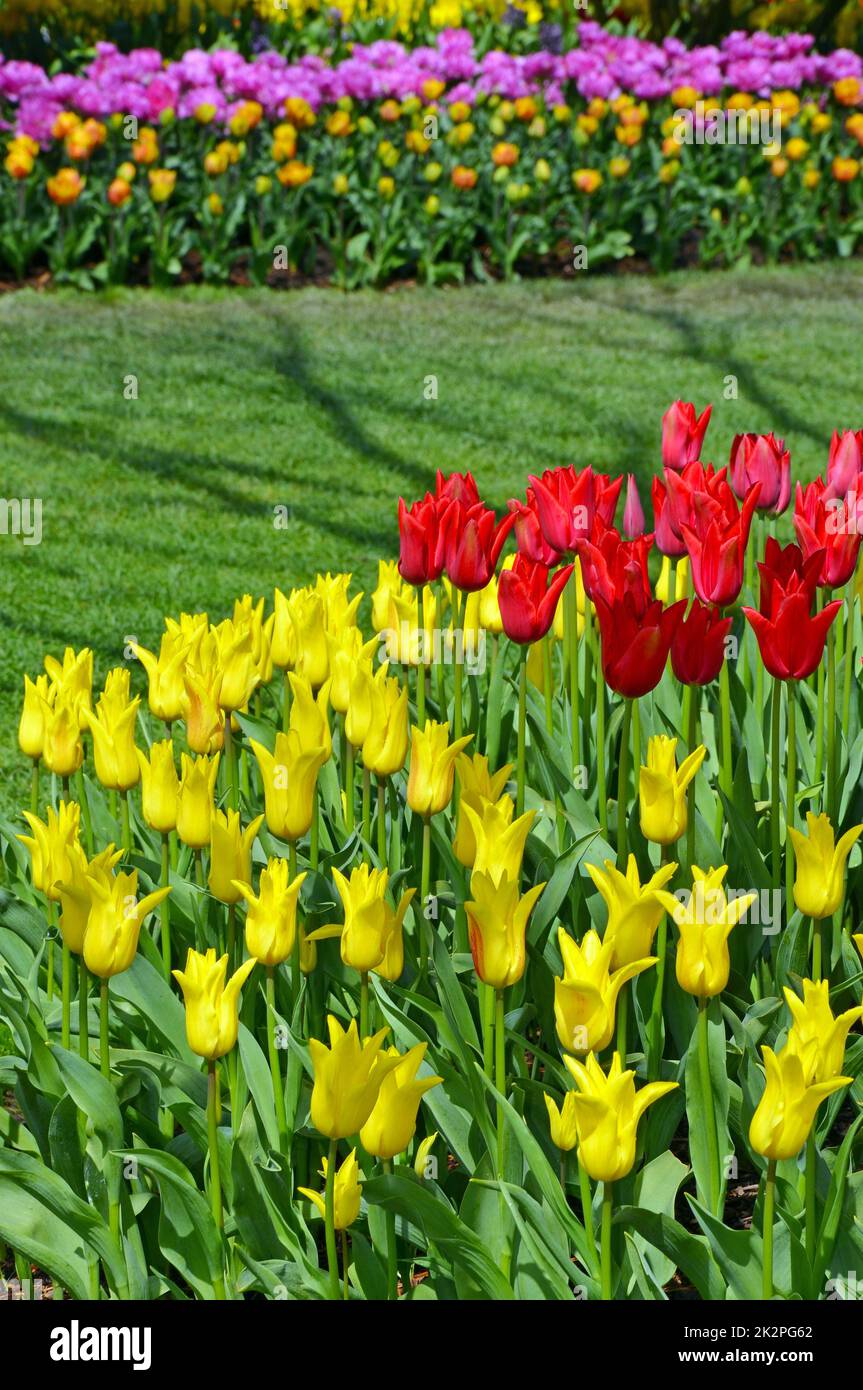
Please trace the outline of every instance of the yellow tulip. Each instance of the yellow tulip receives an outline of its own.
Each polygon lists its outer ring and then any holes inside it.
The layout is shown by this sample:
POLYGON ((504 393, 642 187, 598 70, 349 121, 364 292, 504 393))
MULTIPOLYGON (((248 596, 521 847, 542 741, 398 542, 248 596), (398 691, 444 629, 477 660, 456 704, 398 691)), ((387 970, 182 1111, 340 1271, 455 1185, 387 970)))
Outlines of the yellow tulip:
POLYGON ((407 687, 402 688, 395 677, 388 677, 373 682, 370 725, 362 744, 362 756, 365 769, 379 777, 392 776, 403 767, 408 749, 408 694, 407 687))
POLYGON ((686 904, 661 889, 659 896, 678 928, 679 936, 676 958, 677 983, 687 992, 700 998, 710 998, 720 993, 727 984, 730 972, 728 936, 757 897, 756 893, 745 894, 728 902, 722 885, 728 866, 704 871, 693 865, 693 889, 686 904))
POLYGON ((411 592, 411 586, 406 585, 398 569, 398 562, 378 560, 378 580, 377 585, 371 596, 372 606, 372 625, 377 634, 389 628, 392 598, 401 598, 406 591, 411 592))
POLYGON ((290 612, 291 599, 276 587, 274 594, 274 621, 271 653, 274 664, 282 670, 293 669, 297 656, 296 635, 290 612))
POLYGON ((344 910, 344 924, 327 925, 311 933, 307 939, 311 942, 339 936, 342 962, 362 974, 373 972, 393 982, 401 976, 404 966, 403 929, 404 917, 416 891, 413 887, 403 893, 395 912, 385 898, 389 872, 385 869, 371 869, 364 864, 353 869, 348 880, 334 867, 332 873, 344 910))
POLYGON ((449 724, 427 720, 424 730, 416 726, 411 729, 411 748, 407 800, 412 810, 426 818, 442 811, 450 802, 453 790, 455 762, 461 752, 471 740, 472 735, 466 735, 449 744, 449 724))
POLYGON ((30 851, 33 883, 34 887, 54 902, 61 901, 57 884, 68 880, 72 871, 71 860, 78 841, 80 822, 80 808, 78 803, 61 801, 56 812, 49 806, 46 823, 30 812, 23 812, 33 836, 18 835, 17 839, 30 851))
POLYGON ((471 822, 463 812, 466 806, 481 816, 487 804, 500 802, 506 785, 513 768, 513 764, 506 764, 494 774, 490 773, 486 756, 478 754, 471 756, 461 752, 456 759, 455 766, 459 781, 460 792, 456 833, 453 844, 453 850, 461 864, 472 868, 476 854, 476 840, 471 822))
POLYGON ((355 626, 347 626, 339 631, 327 634, 327 641, 331 682, 328 701, 337 713, 346 714, 350 706, 352 682, 358 665, 369 661, 378 645, 377 637, 364 642, 361 630, 355 626))
POLYGON ((805 978, 802 982, 803 999, 786 986, 783 992, 793 1019, 786 1046, 800 1057, 807 1072, 807 1082, 828 1080, 840 1074, 843 1064, 847 1035, 854 1022, 863 1017, 863 1006, 852 1008, 835 1017, 830 1006, 828 981, 814 982, 805 978))
MULTIPOLYGON (((336 1171, 334 1183, 334 1230, 339 1231, 346 1230, 357 1220, 361 1207, 362 1185, 359 1181, 359 1170, 355 1147, 336 1171)), ((306 1187, 299 1187, 298 1191, 309 1199, 317 1209, 321 1217, 325 1219, 326 1213, 325 1196, 306 1187)), ((323 1156, 321 1176, 326 1180, 328 1169, 328 1158, 323 1156)))
POLYGON ((116 668, 109 673, 95 712, 87 715, 87 725, 92 735, 96 775, 104 787, 117 791, 128 791, 138 783, 141 776, 135 743, 135 727, 140 697, 130 698, 128 668, 116 668))
POLYGON ((184 672, 181 708, 186 725, 186 737, 191 750, 201 755, 210 755, 221 750, 224 745, 225 729, 225 714, 220 703, 222 676, 217 667, 197 668, 187 665, 184 672))
POLYGON ((63 695, 61 691, 56 697, 54 705, 43 702, 44 734, 42 757, 47 770, 63 778, 70 778, 82 765, 84 753, 80 735, 80 713, 83 707, 76 705, 73 698, 63 695))
POLYGON ((562 1107, 558 1109, 557 1103, 545 1092, 544 1099, 548 1113, 551 1139, 555 1146, 563 1152, 570 1152, 577 1144, 577 1129, 575 1099, 575 1092, 569 1091, 564 1095, 562 1107))
POLYGON ((248 904, 245 928, 246 947, 250 955, 266 966, 273 967, 289 959, 294 949, 297 927, 297 909, 300 890, 307 874, 301 872, 289 884, 289 866, 286 860, 272 857, 260 876, 257 896, 246 882, 235 881, 234 887, 248 904))
POLYGON ((211 824, 214 811, 214 793, 220 755, 216 753, 212 758, 201 756, 193 759, 184 753, 181 757, 181 771, 178 800, 177 821, 177 833, 183 843, 195 849, 201 849, 209 846, 211 837, 211 824))
POLYGON ((49 689, 47 675, 40 674, 34 683, 25 673, 24 678, 24 700, 18 728, 18 740, 20 749, 24 755, 34 760, 41 758, 45 742, 46 718, 56 696, 56 688, 49 689))
POLYGON ((573 1101, 578 1132, 578 1159, 591 1178, 606 1183, 617 1181, 627 1176, 635 1163, 638 1122, 648 1107, 676 1088, 677 1082, 653 1082, 636 1091, 634 1071, 623 1070, 620 1054, 615 1052, 607 1076, 602 1070, 595 1054, 591 1052, 584 1063, 568 1056, 563 1059, 578 1088, 573 1101))
MULTIPOLYGON (((430 1168, 429 1161, 430 1154, 435 1142, 439 1136, 438 1130, 420 1140, 417 1148, 413 1164, 414 1171, 419 1178, 424 1179, 433 1175, 434 1169, 430 1168)), ((432 1160, 433 1164, 437 1160, 432 1160)))
POLYGON ((323 685, 329 674, 329 655, 326 637, 326 612, 324 600, 321 595, 309 590, 300 590, 291 599, 290 612, 296 646, 295 671, 307 679, 313 688, 323 685))
POLYGON ((349 598, 348 592, 352 578, 351 573, 338 573, 332 576, 328 571, 325 575, 317 574, 313 591, 323 601, 325 629, 327 633, 335 633, 356 624, 356 616, 363 594, 349 598))
POLYGON ((465 903, 471 950, 478 979, 500 991, 519 980, 524 972, 526 955, 525 936, 530 914, 546 883, 537 884, 520 897, 518 879, 474 870, 471 876, 471 900, 465 903))
POLYGON ((61 905, 60 928, 64 943, 76 956, 82 953, 85 933, 93 900, 92 885, 87 881, 90 877, 107 882, 112 877, 114 869, 122 857, 123 850, 116 850, 111 844, 89 861, 81 845, 75 842, 70 849, 67 881, 58 883, 57 887, 61 905))
POLYGON ((405 584, 400 593, 393 592, 390 597, 387 621, 381 633, 386 658, 390 661, 413 666, 428 664, 432 659, 437 607, 436 596, 429 585, 424 588, 424 607, 415 588, 405 584))
POLYGON ((239 811, 230 810, 226 812, 216 809, 211 819, 211 849, 208 880, 210 890, 214 897, 228 905, 236 904, 242 896, 238 883, 249 884, 251 877, 251 848, 265 816, 259 815, 243 830, 241 826, 239 811))
POLYGON ((91 649, 86 647, 76 653, 73 648, 67 647, 64 652, 62 663, 49 655, 44 658, 45 669, 51 681, 57 688, 58 699, 62 701, 70 700, 76 709, 80 730, 86 728, 85 716, 92 708, 93 654, 91 649))
POLYGON ((212 1062, 230 1052, 238 1040, 240 990, 257 962, 253 957, 243 963, 226 983, 228 960, 227 953, 217 959, 215 950, 211 948, 203 954, 189 948, 185 970, 172 972, 181 987, 185 1002, 187 1042, 195 1054, 212 1062))
POLYGON ((554 1008, 558 1039, 563 1049, 573 1053, 600 1052, 610 1043, 614 1032, 616 1003, 620 990, 626 982, 656 963, 656 957, 648 957, 627 963, 612 972, 611 963, 614 946, 613 940, 602 941, 594 929, 588 929, 579 945, 561 926, 558 932, 558 941, 563 963, 564 976, 554 978, 554 1008))
POLYGON ((305 975, 310 975, 314 970, 317 963, 317 946, 315 942, 310 940, 305 931, 304 926, 301 922, 299 926, 300 938, 300 970, 305 975))
POLYGON ((863 831, 863 825, 856 825, 844 833, 836 843, 834 830, 828 817, 807 812, 807 833, 788 827, 794 849, 796 873, 793 892, 795 904, 802 914, 818 919, 832 916, 842 906, 846 865, 851 850, 863 831))
POLYGON ((162 634, 158 656, 136 643, 131 644, 133 653, 142 664, 148 677, 148 706, 154 717, 169 724, 183 717, 184 669, 192 646, 186 635, 178 628, 162 634))
POLYGON ((474 871, 484 873, 495 879, 505 877, 516 880, 520 877, 525 844, 536 813, 531 809, 512 822, 513 804, 511 797, 503 796, 498 803, 487 803, 481 816, 469 806, 465 808, 465 816, 472 829, 475 844, 474 871))
POLYGON ((367 1153, 381 1159, 390 1159, 407 1148, 415 1133, 419 1106, 424 1094, 442 1082, 443 1078, 435 1075, 418 1077, 417 1073, 424 1059, 428 1044, 422 1041, 401 1056, 394 1047, 386 1054, 398 1062, 387 1074, 382 1081, 374 1108, 360 1132, 361 1141, 367 1153))
POLYGON ((686 791, 706 756, 706 748, 702 745, 694 749, 684 760, 678 769, 676 762, 677 739, 657 734, 648 740, 647 765, 640 768, 639 785, 640 822, 642 833, 647 840, 663 845, 675 843, 687 830, 687 802, 686 791))
POLYGON ((289 721, 289 728, 297 733, 302 749, 325 748, 327 762, 332 754, 332 742, 328 718, 328 708, 330 681, 326 680, 315 695, 307 678, 290 672, 288 679, 292 693, 289 721))
POLYGON ((218 663, 222 676, 219 692, 219 702, 222 709, 228 713, 245 707, 259 680, 253 643, 254 633, 250 622, 236 622, 232 619, 226 619, 211 630, 216 642, 218 654, 218 663))
POLYGON ((180 786, 174 760, 173 744, 170 738, 152 744, 148 757, 140 750, 136 750, 141 775, 143 816, 149 827, 164 835, 176 829, 180 786))
POLYGON ((309 831, 313 813, 318 771, 328 759, 326 746, 304 747, 295 729, 286 733, 279 731, 276 736, 274 754, 254 739, 250 742, 259 766, 264 787, 266 820, 272 834, 283 840, 296 841, 309 831))
POLYGON ((642 886, 635 856, 630 854, 625 875, 619 871, 611 860, 604 860, 605 872, 588 863, 585 867, 608 907, 608 917, 603 940, 612 943, 611 969, 616 969, 633 961, 643 959, 650 954, 655 934, 666 909, 657 894, 673 876, 677 868, 676 862, 664 865, 642 886))
POLYGON ((749 1131, 749 1141, 754 1151, 772 1160, 792 1159, 799 1153, 810 1133, 818 1107, 825 1098, 853 1081, 850 1077, 836 1076, 820 1081, 807 1080, 808 1068, 798 1053, 786 1046, 776 1055, 768 1045, 762 1048, 766 1078, 765 1089, 752 1118, 749 1131))
MULTIPOLYGON (((497 636, 503 632, 503 625, 498 602, 498 591, 499 575, 493 575, 486 587, 478 593, 478 617, 480 626, 489 633, 497 636)), ((505 558, 501 567, 502 571, 511 567, 515 557, 511 555, 505 558)))
POLYGON ((689 556, 682 556, 674 565, 674 575, 672 583, 672 569, 673 563, 670 557, 664 556, 662 561, 660 573, 655 586, 655 596, 667 606, 688 596, 689 590, 689 556))
POLYGON ((373 668, 371 657, 357 659, 351 674, 345 723, 346 737, 354 748, 360 748, 368 735, 371 724, 373 707, 373 694, 376 682, 386 680, 387 664, 379 667, 376 673, 373 668))
POLYGON ((137 901, 138 875, 136 870, 111 877, 101 871, 87 876, 91 895, 91 904, 83 941, 83 959, 89 971, 102 979, 108 979, 128 969, 133 963, 137 949, 141 925, 148 914, 170 894, 171 888, 167 886, 158 889, 137 901))
POLYGON ((335 1016, 328 1015, 329 1047, 317 1039, 309 1039, 309 1049, 313 1066, 314 1080, 311 1102, 311 1122, 318 1131, 331 1139, 341 1139, 360 1132, 373 1110, 384 1076, 397 1065, 399 1059, 389 1057, 381 1051, 388 1028, 383 1028, 360 1044, 356 1019, 352 1019, 346 1031, 335 1016))

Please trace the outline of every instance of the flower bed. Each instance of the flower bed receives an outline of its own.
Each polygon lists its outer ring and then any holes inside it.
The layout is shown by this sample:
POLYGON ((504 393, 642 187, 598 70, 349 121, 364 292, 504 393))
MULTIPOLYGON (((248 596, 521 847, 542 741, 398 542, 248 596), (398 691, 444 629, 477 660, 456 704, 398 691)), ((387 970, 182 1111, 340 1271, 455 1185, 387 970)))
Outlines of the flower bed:
POLYGON ((859 529, 863 431, 835 433, 824 477, 794 491, 792 545, 774 535, 792 501, 792 460, 775 436, 738 435, 726 470, 701 463, 711 413, 677 401, 663 417, 663 474, 653 481, 651 533, 633 482, 563 466, 533 477, 501 518, 483 504, 472 475, 438 476, 434 492, 398 508, 399 563, 382 560, 365 630, 349 575, 319 574, 306 589, 237 601, 231 618, 170 617, 151 650, 136 643, 93 696, 93 651, 69 649, 25 685, 18 743, 33 772, 31 810, 0 829, 7 895, 0 907, 0 1018, 13 1038, 0 1070, 20 1113, 0 1112, 0 1236, 23 1262, 36 1261, 74 1298, 632 1298, 829 1298, 860 1257, 860 850, 859 529), (763 1197, 731 1225, 745 1177, 763 1197), (147 700, 131 692, 140 661, 147 700))

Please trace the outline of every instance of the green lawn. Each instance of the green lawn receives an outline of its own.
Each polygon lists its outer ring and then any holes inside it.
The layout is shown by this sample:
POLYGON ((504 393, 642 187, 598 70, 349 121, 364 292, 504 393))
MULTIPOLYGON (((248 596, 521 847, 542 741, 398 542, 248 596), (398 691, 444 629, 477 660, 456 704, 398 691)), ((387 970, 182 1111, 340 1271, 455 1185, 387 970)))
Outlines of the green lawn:
POLYGON ((318 568, 349 569, 368 587, 379 556, 396 552, 396 497, 417 495, 432 483, 435 468, 473 469, 488 500, 499 506, 525 486, 527 473, 568 461, 636 472, 645 483, 657 465, 661 414, 673 397, 716 403, 707 456, 724 463, 735 431, 773 429, 788 441, 798 477, 823 467, 832 426, 863 424, 859 371, 863 270, 849 266, 741 274, 683 274, 662 280, 625 277, 450 290, 356 294, 222 291, 17 294, 0 299, 0 474, 5 497, 41 497, 44 539, 39 547, 1 536, 0 615, 3 631, 0 807, 7 811, 25 800, 27 780, 15 739, 22 671, 40 669, 44 652, 89 642, 96 651, 98 676, 121 659, 128 634, 153 644, 164 613, 203 606, 220 617, 239 592, 264 593, 305 580, 318 568), (292 510, 289 529, 274 530, 272 509, 282 503, 292 510), (724 378, 738 377, 739 399, 723 400, 724 378), (138 400, 124 400, 124 377, 138 377, 138 400), (424 400, 424 378, 438 378, 438 400, 424 400))

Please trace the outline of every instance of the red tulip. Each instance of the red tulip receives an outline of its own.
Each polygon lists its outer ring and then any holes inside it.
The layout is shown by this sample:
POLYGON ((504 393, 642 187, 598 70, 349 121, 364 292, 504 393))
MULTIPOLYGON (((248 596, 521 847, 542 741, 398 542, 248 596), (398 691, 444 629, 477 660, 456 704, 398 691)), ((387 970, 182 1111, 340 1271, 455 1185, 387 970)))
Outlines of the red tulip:
POLYGON ((560 553, 574 553, 580 540, 590 537, 596 518, 606 527, 612 523, 623 478, 609 479, 587 467, 579 471, 571 467, 546 470, 540 479, 531 474, 529 481, 534 493, 539 521, 547 544, 560 553))
POLYGON ((627 488, 623 519, 623 532, 629 538, 640 537, 645 531, 645 518, 638 491, 636 480, 634 474, 629 474, 627 478, 627 488))
POLYGON ((841 433, 834 429, 830 447, 827 473, 828 495, 832 497, 844 497, 851 489, 859 490, 859 478, 863 470, 863 430, 846 430, 841 433))
POLYGON ((693 525, 684 525, 682 531, 690 558, 694 590, 703 601, 723 607, 736 601, 743 583, 744 557, 759 490, 757 483, 750 490, 739 513, 728 488, 731 508, 703 493, 696 497, 696 512, 693 525))
POLYGON ((769 673, 783 680, 807 678, 817 667, 822 659, 827 632, 842 604, 840 600, 832 601, 816 614, 811 613, 815 587, 815 569, 823 562, 820 553, 815 552, 806 560, 798 546, 790 545, 782 550, 775 541, 768 541, 766 561, 759 564, 761 583, 759 610, 743 607, 743 612, 755 632, 764 665, 769 673))
POLYGON ((439 468, 436 477, 436 497, 442 502, 459 501, 466 507, 475 506, 481 499, 473 475, 469 472, 463 474, 455 472, 445 476, 439 468))
POLYGON ((784 512, 788 506, 791 489, 790 456, 782 440, 776 440, 773 434, 763 435, 750 433, 735 436, 731 449, 729 469, 731 484, 738 499, 742 501, 752 485, 759 484, 757 510, 777 516, 784 512))
POLYGON ((665 481, 668 498, 668 522, 675 535, 682 541, 684 525, 694 526, 700 513, 715 502, 719 503, 732 519, 737 510, 735 499, 727 480, 727 468, 715 469, 713 465, 696 461, 686 466, 680 474, 670 469, 665 469, 665 481))
POLYGON ((653 599, 648 573, 648 556, 653 540, 652 533, 630 541, 623 541, 615 528, 595 532, 595 540, 580 542, 578 549, 586 595, 594 602, 600 596, 609 604, 627 592, 631 594, 639 612, 643 612, 653 599))
POLYGON ((676 559, 686 554, 686 546, 673 524, 671 502, 666 486, 658 476, 653 477, 651 490, 654 520, 654 534, 657 547, 663 555, 676 559))
POLYGON ((854 572, 857 561, 861 538, 858 526, 856 504, 847 499, 842 500, 828 496, 827 486, 820 477, 805 488, 797 484, 794 520, 794 526, 804 557, 823 551, 818 586, 828 588, 837 588, 848 582, 854 572))
POLYGON ((519 553, 533 561, 551 568, 557 565, 561 558, 561 554, 550 546, 545 539, 541 527, 533 489, 528 488, 526 504, 517 499, 510 499, 507 505, 515 517, 514 532, 519 553))
POLYGON ((725 641, 732 625, 732 616, 723 619, 720 608, 702 603, 698 598, 694 598, 689 612, 681 621, 674 634, 671 646, 671 662, 673 671, 678 680, 687 685, 706 685, 718 677, 725 657, 725 641))
POLYGON ((696 416, 694 404, 677 401, 669 407, 662 418, 662 466, 679 472, 688 464, 700 458, 704 438, 713 406, 708 405, 700 417, 696 416))
POLYGON ((659 600, 654 600, 644 612, 640 614, 632 592, 627 592, 610 604, 600 597, 595 601, 601 636, 602 663, 605 679, 610 688, 627 698, 637 698, 655 688, 662 676, 667 661, 672 640, 686 606, 685 598, 665 609, 659 600))
POLYGON ((481 502, 467 508, 459 501, 451 501, 446 505, 440 520, 436 558, 436 564, 440 564, 455 587, 464 592, 472 592, 485 588, 493 575, 502 547, 516 517, 510 512, 498 523, 493 510, 485 507, 481 502))
POLYGON ((569 564, 557 572, 548 587, 548 568, 518 553, 511 568, 502 571, 498 586, 498 602, 504 631, 511 640, 521 644, 533 643, 545 636, 552 624, 560 594, 572 572, 573 565, 569 564))
POLYGON ((400 545, 399 572, 408 584, 419 586, 440 578, 441 569, 437 561, 437 543, 439 524, 439 506, 434 496, 427 492, 424 498, 408 507, 403 499, 399 497, 398 514, 400 545))

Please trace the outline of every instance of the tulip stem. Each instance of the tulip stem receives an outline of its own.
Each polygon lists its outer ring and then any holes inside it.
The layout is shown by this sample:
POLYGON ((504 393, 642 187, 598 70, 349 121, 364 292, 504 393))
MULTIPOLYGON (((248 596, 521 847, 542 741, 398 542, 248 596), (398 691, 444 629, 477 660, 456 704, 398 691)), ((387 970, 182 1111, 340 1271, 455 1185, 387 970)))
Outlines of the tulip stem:
MULTIPOLYGON (((394 1301, 398 1300, 398 1279, 396 1233, 396 1219, 395 1212, 388 1209, 386 1213, 387 1280, 387 1301, 394 1301)), ((393 1170, 392 1159, 383 1159, 382 1163, 384 1175, 391 1175, 393 1170)))
POLYGON ((275 993, 275 967, 266 966, 266 999, 268 1015, 268 1052, 274 1096, 274 1103, 281 1153, 288 1153, 288 1131, 286 1115, 284 1088, 282 1083, 277 1036, 275 993))
POLYGON ((362 802, 363 848, 363 857, 365 862, 369 863, 369 854, 368 847, 371 837, 371 774, 369 769, 363 766, 362 802))
POLYGON ((453 656, 454 678, 454 735, 455 739, 461 738, 463 732, 462 689, 463 681, 461 668, 464 646, 464 639, 462 627, 462 594, 460 590, 454 587, 454 637, 453 656))
POLYGON ((790 831, 794 827, 795 821, 797 770, 796 715, 797 696, 796 682, 787 681, 787 759, 786 782, 786 833, 785 854, 786 876, 786 910, 789 916, 793 908, 793 892, 795 872, 794 848, 790 831))
POLYGON ((237 773, 237 751, 232 728, 232 711, 228 710, 225 714, 224 741, 225 762, 227 770, 228 790, 228 803, 231 810, 238 810, 239 804, 239 789, 237 773))
POLYGON ((354 749, 350 741, 346 739, 345 772, 345 822, 346 830, 349 835, 353 833, 355 820, 354 811, 354 749))
POLYGON ((328 1266, 330 1300, 339 1301, 339 1278, 335 1226, 335 1185, 337 1154, 337 1140, 330 1139, 326 1176, 325 1203, 325 1229, 328 1266))
POLYGON ((849 723, 852 676, 854 665, 855 635, 855 594, 849 593, 847 600, 846 632, 845 643, 845 658, 842 705, 842 727, 847 732, 849 723))
POLYGON ((628 825, 627 810, 628 788, 628 766, 633 702, 631 698, 625 698, 619 755, 618 774, 617 835, 617 852, 618 868, 625 873, 628 857, 628 825))
POLYGON ((762 1234, 763 1264, 762 1294, 764 1299, 772 1299, 774 1291, 773 1286, 773 1235, 776 1161, 772 1159, 768 1162, 763 1210, 763 1230, 762 1234))
POLYGON ((477 976, 477 981, 482 1023, 484 1072, 489 1080, 493 1080, 494 1070, 494 992, 491 986, 485 985, 477 976))
POLYGON ((101 978, 100 983, 100 1070, 103 1077, 110 1081, 111 1076, 109 1030, 109 981, 101 978))
POLYGON ((426 698, 426 671, 425 666, 421 660, 417 666, 416 677, 416 693, 417 719, 418 727, 424 728, 426 720, 425 710, 426 698))
POLYGON ((549 631, 542 640, 543 674, 543 687, 546 727, 547 733, 552 734, 554 726, 553 715, 552 637, 549 631))
MULTIPOLYGON (((733 785, 732 771, 730 679, 728 661, 724 660, 719 672, 721 732, 722 746, 720 776, 720 787, 727 798, 731 798, 733 785)), ((716 829, 717 839, 721 841, 722 830, 725 814, 721 798, 718 798, 716 829)))
POLYGON ((807 1138, 805 1156, 805 1247, 810 1263, 814 1265, 816 1249, 816 1175, 817 1153, 814 1122, 807 1138))
MULTIPOLYGON (((504 991, 499 988, 496 992, 495 1007, 495 1085, 500 1095, 505 1096, 506 1088, 504 991)), ((498 1101, 496 1110, 497 1128, 497 1160, 499 1181, 504 1181, 505 1115, 502 1103, 498 1101)))
POLYGON ((343 1300, 348 1302, 350 1289, 349 1276, 350 1267, 348 1238, 346 1230, 342 1230, 340 1234, 341 1240, 341 1247, 343 1278, 343 1300))
POLYGON ((376 791, 377 795, 377 847, 380 866, 384 869, 388 868, 387 855, 385 803, 386 795, 386 783, 384 778, 378 778, 376 791))
MULTIPOLYGON (((594 643, 591 605, 586 603, 583 637, 584 643, 584 761, 589 767, 591 758, 591 722, 590 715, 594 699, 594 643)), ((602 679, 597 661, 597 683, 602 679)), ((597 722, 597 732, 599 727, 597 722)))
POLYGON ((131 836, 129 806, 128 791, 123 789, 120 794, 121 805, 122 847, 126 856, 131 853, 131 836))
POLYGON ((666 914, 663 914, 658 927, 655 950, 657 958, 657 969, 655 990, 649 1026, 648 1080, 658 1080, 661 1072, 662 1049, 661 1044, 661 1031, 663 1007, 664 984, 666 965, 668 927, 666 914))
POLYGON ((583 1224, 587 1241, 589 1261, 591 1272, 595 1273, 599 1267, 599 1262, 594 1230, 590 1178, 586 1168, 579 1159, 578 1164, 579 1181, 583 1224))
POLYGON ((426 913, 426 905, 429 891, 431 850, 431 830, 430 817, 425 817, 423 821, 420 900, 418 921, 419 939, 419 979, 423 980, 427 974, 429 950, 428 933, 431 929, 427 924, 426 913))
POLYGON ((628 1013, 629 993, 626 982, 618 995, 617 1010, 617 1050, 620 1054, 621 1060, 625 1067, 627 1056, 628 1013))
POLYGON ((603 1191, 601 1225, 601 1300, 610 1301, 612 1297, 611 1240, 612 1228, 613 1204, 613 1182, 603 1182, 603 1191))
MULTIPOLYGON (((816 747, 815 770, 815 783, 821 781, 824 767, 824 664, 823 660, 818 664, 816 679, 817 698, 816 715, 816 747)), ((819 589, 816 593, 815 606, 816 613, 820 612, 822 605, 822 597, 819 589)), ((824 792, 821 801, 822 809, 826 809, 824 792)))
POLYGON ((773 683, 771 707, 771 839, 772 845, 771 866, 772 888, 778 891, 781 883, 780 848, 780 814, 779 810, 780 792, 780 772, 779 761, 781 698, 781 682, 778 677, 774 677, 773 683))
POLYGON ((639 781, 641 761, 641 734, 640 705, 637 698, 632 701, 632 721, 633 799, 637 802, 639 793, 639 781))
POLYGON ((812 960, 812 978, 815 983, 820 982, 823 976, 824 936, 824 919, 813 919, 812 960))
MULTIPOLYGON (((223 1217, 218 1142, 218 1106, 216 1062, 208 1059, 207 1121, 208 1125, 208 1144, 210 1175, 209 1193, 212 1216, 221 1240, 223 1229, 223 1217)), ((213 1286, 215 1299, 219 1301, 224 1300, 225 1294, 223 1278, 221 1274, 214 1279, 213 1286)))
POLYGON ((361 972, 360 979, 360 1040, 362 1041, 369 1036, 369 985, 367 972, 361 972))
MULTIPOLYGON (((161 932, 161 950, 165 980, 170 986, 171 976, 171 948, 170 925, 170 910, 167 896, 160 904, 161 932)), ((169 886, 170 880, 170 842, 168 834, 163 833, 162 837, 161 860, 161 877, 160 886, 169 886)))
POLYGON ((33 759, 31 778, 31 785, 30 808, 33 815, 38 814, 40 769, 39 758, 33 759))
POLYGON ((88 1016, 89 1002, 89 972, 82 955, 79 962, 79 1056, 89 1063, 89 1020, 88 1016))
POLYGON ((697 1028, 697 1040, 700 1080, 707 1133, 709 1164, 709 1186, 710 1210, 715 1215, 720 1215, 721 1195, 720 1160, 713 1091, 710 1072, 708 1022, 709 999, 699 996, 699 1008, 697 1028))
MULTIPOLYGON (((687 686, 689 698, 687 714, 687 751, 690 755, 698 744, 700 692, 699 686, 687 686)), ((687 866, 690 871, 695 861, 696 801, 696 779, 692 778, 687 790, 687 866)))
MULTIPOLYGON (((296 1007, 301 995, 302 982, 301 961, 301 945, 300 924, 298 919, 296 926, 291 956, 292 978, 291 1010, 292 1014, 291 1021, 292 1025, 296 1007)), ((292 840, 289 844, 289 882, 293 883, 297 875, 297 858, 296 843, 292 840)))
MULTIPOLYGON (((836 636, 835 622, 830 625, 827 636, 827 812, 833 824, 836 824, 838 809, 836 715, 836 636)), ((829 590, 826 596, 829 601, 830 595, 829 590)))
POLYGON ((286 733, 288 732, 290 725, 291 693, 290 674, 287 668, 284 671, 283 695, 282 716, 282 731, 286 733))
POLYGON ((591 619, 590 639, 597 649, 594 663, 596 675, 595 690, 596 720, 597 786, 599 820, 603 838, 608 839, 608 806, 606 764, 606 714, 605 685, 598 646, 599 638, 591 619))
POLYGON ((64 940, 62 946, 62 1011, 61 1038, 62 1046, 67 1049, 70 1047, 71 1029, 71 950, 64 940))
POLYGON ((570 686, 571 726, 571 768, 573 775, 582 762, 581 751, 580 709, 578 669, 578 612, 576 572, 574 568, 567 587, 568 599, 566 615, 570 686))
POLYGON ((517 786, 516 817, 521 816, 524 810, 525 788, 526 711, 527 683, 527 647, 522 645, 519 649, 518 706, 517 748, 517 786))

